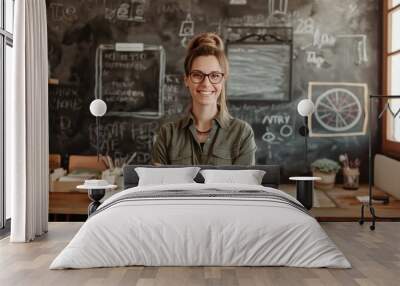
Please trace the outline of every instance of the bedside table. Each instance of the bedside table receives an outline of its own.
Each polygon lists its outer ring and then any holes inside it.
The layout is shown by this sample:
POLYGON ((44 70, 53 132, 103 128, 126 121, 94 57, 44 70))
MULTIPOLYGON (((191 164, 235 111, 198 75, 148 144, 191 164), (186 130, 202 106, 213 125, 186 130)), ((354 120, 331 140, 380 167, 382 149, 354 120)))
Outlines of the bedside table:
POLYGON ((296 196, 297 200, 303 204, 305 208, 309 210, 312 208, 313 204, 313 182, 321 179, 320 177, 304 176, 298 176, 296 177, 290 177, 289 180, 296 181, 296 196))
POLYGON ((101 205, 100 201, 104 196, 106 192, 106 189, 113 189, 117 187, 116 185, 98 186, 79 185, 75 188, 80 189, 86 189, 88 192, 88 196, 89 198, 92 202, 89 204, 88 209, 88 216, 89 216, 101 205))

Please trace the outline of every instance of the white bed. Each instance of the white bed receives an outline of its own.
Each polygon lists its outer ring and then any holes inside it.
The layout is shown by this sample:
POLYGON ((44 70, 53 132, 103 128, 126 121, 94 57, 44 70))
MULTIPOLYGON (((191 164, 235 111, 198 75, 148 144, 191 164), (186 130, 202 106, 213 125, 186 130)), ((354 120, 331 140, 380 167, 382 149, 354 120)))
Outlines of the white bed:
POLYGON ((96 214, 91 216, 68 245, 51 264, 50 269, 105 267, 136 265, 155 266, 275 266, 312 267, 351 268, 350 263, 327 235, 316 220, 301 209, 295 199, 276 189, 262 186, 233 184, 181 184, 134 187, 123 191, 106 200, 99 208, 96 214), (191 192, 205 193, 211 192, 232 193, 241 191, 241 196, 190 196, 191 192), (145 197, 147 192, 160 193, 177 190, 184 195, 177 194, 171 197, 145 197), (263 192, 260 197, 251 196, 252 192, 263 192))

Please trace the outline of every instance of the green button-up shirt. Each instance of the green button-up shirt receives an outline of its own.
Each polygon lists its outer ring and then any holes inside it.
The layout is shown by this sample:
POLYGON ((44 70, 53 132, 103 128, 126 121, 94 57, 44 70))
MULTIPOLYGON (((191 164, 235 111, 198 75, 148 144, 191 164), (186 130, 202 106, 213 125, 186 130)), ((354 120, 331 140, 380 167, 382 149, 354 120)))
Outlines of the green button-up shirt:
POLYGON ((197 141, 196 136, 195 122, 192 113, 189 112, 187 116, 175 122, 170 122, 163 125, 160 129, 152 150, 152 164, 175 165, 254 165, 256 147, 253 130, 249 124, 236 118, 224 119, 218 114, 213 121, 211 131, 206 142, 202 145, 197 141))

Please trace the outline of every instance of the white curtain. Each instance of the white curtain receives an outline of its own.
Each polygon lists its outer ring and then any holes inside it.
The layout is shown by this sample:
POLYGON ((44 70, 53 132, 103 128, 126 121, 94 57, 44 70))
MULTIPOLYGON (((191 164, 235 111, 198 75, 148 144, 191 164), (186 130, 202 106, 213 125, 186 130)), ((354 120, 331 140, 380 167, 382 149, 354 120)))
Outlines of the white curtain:
POLYGON ((48 75, 46 7, 45 0, 19 0, 15 2, 14 35, 14 56, 15 62, 13 80, 15 94, 6 100, 7 109, 6 116, 6 162, 8 169, 5 186, 11 188, 11 231, 10 242, 28 242, 48 231, 48 151, 48 75))

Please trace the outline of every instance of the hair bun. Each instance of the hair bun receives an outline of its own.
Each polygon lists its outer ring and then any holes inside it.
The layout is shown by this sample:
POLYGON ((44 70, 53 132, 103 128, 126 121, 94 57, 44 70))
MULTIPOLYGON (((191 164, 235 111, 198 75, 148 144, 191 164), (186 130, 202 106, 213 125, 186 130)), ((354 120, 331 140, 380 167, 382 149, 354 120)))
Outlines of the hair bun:
POLYGON ((224 45, 222 40, 216 33, 206 32, 207 33, 202 33, 197 35, 189 42, 188 47, 188 51, 192 50, 197 49, 197 48, 206 46, 212 48, 223 51, 224 49, 224 45))

